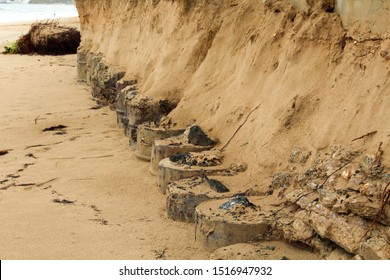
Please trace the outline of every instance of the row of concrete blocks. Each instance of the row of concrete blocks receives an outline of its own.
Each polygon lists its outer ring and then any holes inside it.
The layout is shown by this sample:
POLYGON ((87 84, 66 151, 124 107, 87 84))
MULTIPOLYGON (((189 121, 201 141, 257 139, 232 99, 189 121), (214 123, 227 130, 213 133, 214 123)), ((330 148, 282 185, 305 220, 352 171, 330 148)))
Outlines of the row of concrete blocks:
MULTIPOLYGON (((219 193, 211 189, 207 178, 222 180, 227 175, 233 175, 240 171, 225 164, 208 167, 180 165, 172 161, 171 157, 179 154, 194 153, 203 153, 212 149, 215 142, 206 137, 199 127, 177 128, 169 122, 169 118, 163 119, 176 107, 177 102, 162 99, 158 100, 139 94, 137 80, 124 80, 124 73, 113 67, 106 67, 103 56, 85 52, 78 52, 78 70, 79 80, 86 82, 91 85, 93 98, 101 105, 110 105, 116 112, 118 125, 124 129, 124 133, 130 138, 130 145, 139 159, 150 161, 150 174, 158 176, 158 184, 160 192, 166 194, 166 206, 167 216, 171 219, 186 222, 195 222, 196 240, 204 244, 207 249, 211 251, 221 247, 237 243, 247 242, 276 230, 275 226, 268 217, 272 217, 271 212, 264 210, 264 198, 256 197, 249 197, 252 207, 249 209, 237 203, 237 209, 227 211, 221 206, 227 203, 233 204, 237 197, 233 191, 219 193)), ((298 228, 282 226, 283 235, 290 240, 302 235, 303 228, 298 228)), ((328 246, 325 241, 308 230, 311 235, 306 244, 315 248, 328 246)), ((328 238, 338 244, 342 243, 336 236, 343 236, 335 229, 335 234, 328 238)), ((369 255, 361 253, 365 258, 376 258, 378 254, 373 257, 369 255)), ((298 217, 292 225, 300 224, 298 217)), ((347 238, 346 244, 355 244, 347 238)), ((356 252, 347 248, 348 252, 356 252)), ((373 252, 368 249, 363 252, 373 252)), ((318 219, 325 219, 321 215, 318 219)), ((368 244, 365 248, 372 248, 368 244)))
POLYGON ((196 222, 196 240, 202 243, 210 250, 241 242, 247 242, 259 234, 263 234, 268 229, 268 223, 264 220, 239 218, 226 212, 218 206, 233 198, 235 193, 230 192, 221 194, 211 189, 205 182, 205 176, 230 176, 245 169, 234 168, 224 165, 205 167, 180 165, 171 161, 170 157, 175 155, 208 151, 212 149, 216 141, 209 139, 199 127, 195 125, 186 129, 174 127, 170 124, 166 126, 159 126, 160 122, 176 107, 177 102, 164 99, 156 100, 151 97, 139 95, 137 80, 124 80, 124 73, 113 67, 107 66, 102 55, 83 51, 78 52, 78 74, 79 80, 92 86, 92 96, 98 104, 111 106, 116 112, 118 126, 124 129, 124 134, 130 138, 130 145, 139 159, 150 161, 150 173, 158 177, 158 184, 160 192, 167 195, 167 214, 169 218, 185 222, 196 222), (215 211, 210 211, 213 207, 215 211))

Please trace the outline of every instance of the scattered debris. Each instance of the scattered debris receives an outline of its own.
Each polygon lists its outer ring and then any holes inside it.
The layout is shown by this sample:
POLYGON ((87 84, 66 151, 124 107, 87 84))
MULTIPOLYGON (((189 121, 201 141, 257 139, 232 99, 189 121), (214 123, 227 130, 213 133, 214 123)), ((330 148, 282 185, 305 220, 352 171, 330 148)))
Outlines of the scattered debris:
POLYGON ((47 181, 37 184, 35 185, 39 187, 45 185, 54 181, 58 179, 59 178, 54 178, 52 179, 51 179, 47 181))
POLYGON ((105 106, 100 105, 96 105, 88 109, 93 110, 98 110, 104 107, 105 106))
POLYGON ((57 145, 63 143, 63 141, 59 141, 61 142, 58 142, 50 144, 40 144, 28 146, 24 149, 26 150, 31 148, 44 147, 48 146, 57 145))
POLYGON ((22 184, 16 184, 16 186, 23 187, 34 186, 37 184, 33 183, 24 183, 22 184))
POLYGON ((96 205, 90 205, 90 209, 91 208, 96 212, 100 213, 101 211, 102 210, 98 209, 96 205))
POLYGON ((198 146, 212 146, 216 143, 208 137, 198 125, 193 125, 189 127, 188 132, 188 139, 189 143, 198 146))
POLYGON ((221 165, 222 163, 222 155, 221 155, 217 153, 209 153, 205 152, 203 153, 189 153, 174 155, 170 157, 170 160, 175 163, 180 165, 197 166, 208 167, 221 165))
POLYGON ((24 169, 25 169, 30 166, 32 166, 36 164, 34 163, 26 163, 23 165, 24 169))
POLYGON ((90 159, 96 159, 105 158, 114 157, 114 155, 104 155, 100 156, 96 156, 86 157, 80 158, 81 160, 90 159))
POLYGON ((97 222, 101 224, 102 225, 108 225, 108 221, 104 219, 91 219, 91 221, 97 222))
POLYGON ((24 156, 32 158, 36 159, 38 158, 33 155, 35 154, 29 153, 24 156))
POLYGON ((151 251, 155 253, 155 258, 158 259, 165 259, 166 257, 167 248, 162 248, 164 249, 155 249, 151 251))
POLYGON ((15 186, 17 184, 14 182, 12 183, 10 183, 10 184, 0 188, 0 190, 6 190, 10 188, 11 187, 15 186))
POLYGON ((48 127, 42 130, 43 132, 54 131, 60 131, 65 129, 69 126, 61 125, 58 125, 54 126, 48 127))
POLYGON ((58 203, 67 205, 68 204, 74 204, 75 201, 73 201, 65 199, 59 200, 61 199, 56 199, 52 200, 54 203, 58 203))
POLYGON ((65 131, 59 131, 61 132, 57 132, 52 135, 64 135, 68 133, 65 131))
POLYGON ((207 182, 211 189, 219 193, 223 193, 231 191, 223 184, 223 183, 215 179, 209 179, 204 173, 202 176, 202 180, 203 179, 207 182))
POLYGON ((245 207, 249 207, 253 209, 257 209, 257 206, 252 203, 244 196, 240 194, 237 194, 226 202, 222 204, 219 208, 222 209, 229 211, 230 210, 236 205, 241 205, 245 207))

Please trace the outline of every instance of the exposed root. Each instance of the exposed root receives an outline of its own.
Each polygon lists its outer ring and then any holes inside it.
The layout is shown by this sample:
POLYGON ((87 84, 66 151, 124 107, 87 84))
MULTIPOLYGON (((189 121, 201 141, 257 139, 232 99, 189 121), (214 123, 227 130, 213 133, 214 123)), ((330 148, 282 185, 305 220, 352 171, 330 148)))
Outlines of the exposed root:
POLYGON ((244 126, 253 112, 257 110, 260 106, 259 104, 258 106, 256 106, 253 110, 252 109, 249 113, 242 124, 238 127, 232 136, 226 143, 222 148, 221 151, 224 151, 227 146, 229 145, 232 140, 243 126, 244 126))
POLYGON ((81 40, 80 32, 76 29, 59 25, 58 21, 49 20, 44 22, 37 22, 31 25, 29 32, 18 39, 16 43, 20 54, 27 54, 36 53, 41 54, 56 55, 71 54, 76 53, 81 40))
POLYGON ((361 240, 365 237, 366 237, 368 233, 372 230, 379 220, 383 213, 386 206, 390 201, 390 189, 388 189, 390 182, 389 182, 384 189, 381 200, 380 201, 380 209, 374 218, 370 225, 367 229, 365 233, 362 237, 361 240))
POLYGON ((370 132, 362 136, 356 138, 351 141, 352 142, 362 139, 366 137, 372 136, 373 135, 377 133, 377 131, 374 131, 370 132))

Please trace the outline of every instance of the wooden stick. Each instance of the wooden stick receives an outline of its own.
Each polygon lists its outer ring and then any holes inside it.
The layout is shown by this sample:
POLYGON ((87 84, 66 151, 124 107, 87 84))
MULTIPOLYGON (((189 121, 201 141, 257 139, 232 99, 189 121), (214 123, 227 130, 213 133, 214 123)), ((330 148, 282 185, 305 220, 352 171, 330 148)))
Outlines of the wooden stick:
POLYGON ((362 139, 366 137, 372 136, 373 135, 377 133, 377 131, 374 131, 370 132, 362 136, 356 138, 351 141, 352 142, 362 139))
POLYGON ((257 106, 249 112, 244 121, 236 130, 232 136, 222 148, 221 151, 224 151, 227 146, 229 145, 232 140, 243 126, 244 126, 253 112, 257 110, 260 106, 259 104, 258 106, 257 106))

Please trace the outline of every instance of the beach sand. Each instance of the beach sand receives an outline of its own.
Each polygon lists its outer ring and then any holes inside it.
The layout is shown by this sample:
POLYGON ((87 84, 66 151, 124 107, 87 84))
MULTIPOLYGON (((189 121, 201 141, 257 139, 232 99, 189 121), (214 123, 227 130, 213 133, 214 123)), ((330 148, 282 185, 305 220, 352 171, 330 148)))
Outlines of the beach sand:
MULTIPOLYGON (((165 198, 158 190, 156 184, 157 179, 148 173, 148 163, 137 160, 133 151, 129 149, 128 140, 117 126, 115 113, 108 108, 92 109, 95 105, 91 98, 88 86, 78 83, 76 79, 76 55, 59 56, 15 55, 0 55, 0 150, 7 150, 8 154, 0 156, 0 259, 196 259, 206 259, 210 256, 195 240, 194 225, 171 221, 165 217, 165 198), (61 131, 42 132, 46 128, 60 125, 67 126, 61 131)), ((28 29, 27 24, 0 27, 1 43, 15 39, 28 29)), ((286 252, 278 249, 266 258, 277 258, 286 252)), ((292 250, 289 257, 294 257, 292 250)))
MULTIPOLYGON (((156 179, 147 173, 148 164, 137 160, 128 147, 128 140, 116 125, 115 114, 107 108, 97 110, 89 109, 95 106, 87 87, 76 82, 76 56, 38 56, 0 55, 0 115, 0 149, 9 150, 8 154, 0 157, 0 181, 9 180, 0 184, 0 259, 154 259, 157 252, 166 250, 165 256, 172 258, 206 257, 202 250, 187 241, 194 238, 193 226, 170 221, 164 217, 165 200, 157 190, 156 179), (60 124, 68 126, 66 134, 58 135, 53 132, 41 132, 44 128, 60 124), (75 201, 71 204, 54 203, 54 199, 75 201), (44 146, 27 148, 36 145, 44 146)), ((0 31, 2 41, 15 39, 28 28, 27 24, 3 27, 9 32, 0 31)))

